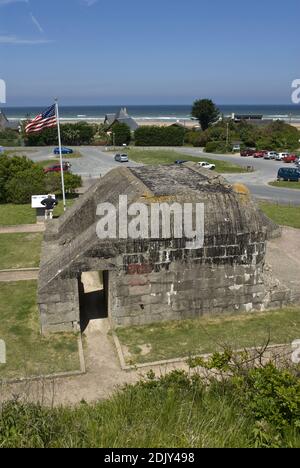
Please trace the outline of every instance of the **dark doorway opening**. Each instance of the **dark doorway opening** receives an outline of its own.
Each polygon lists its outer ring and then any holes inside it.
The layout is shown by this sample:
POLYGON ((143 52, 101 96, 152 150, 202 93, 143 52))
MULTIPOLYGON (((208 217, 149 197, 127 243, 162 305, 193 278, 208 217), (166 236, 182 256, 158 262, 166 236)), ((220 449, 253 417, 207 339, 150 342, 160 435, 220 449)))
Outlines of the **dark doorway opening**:
POLYGON ((108 318, 108 272, 87 272, 82 274, 79 280, 79 292, 80 314, 80 322, 81 332, 84 332, 91 321, 108 318))

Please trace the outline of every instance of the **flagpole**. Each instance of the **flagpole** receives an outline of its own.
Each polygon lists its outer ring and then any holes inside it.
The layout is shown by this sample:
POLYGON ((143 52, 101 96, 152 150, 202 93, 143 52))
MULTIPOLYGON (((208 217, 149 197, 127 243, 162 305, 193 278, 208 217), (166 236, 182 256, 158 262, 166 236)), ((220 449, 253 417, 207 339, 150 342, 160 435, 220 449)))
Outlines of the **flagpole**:
POLYGON ((64 213, 66 210, 66 198, 65 193, 64 174, 63 168, 62 151, 61 137, 60 126, 59 110, 58 103, 58 99, 55 99, 56 110, 56 114, 58 133, 59 150, 60 158, 61 175, 62 191, 63 199, 64 213))

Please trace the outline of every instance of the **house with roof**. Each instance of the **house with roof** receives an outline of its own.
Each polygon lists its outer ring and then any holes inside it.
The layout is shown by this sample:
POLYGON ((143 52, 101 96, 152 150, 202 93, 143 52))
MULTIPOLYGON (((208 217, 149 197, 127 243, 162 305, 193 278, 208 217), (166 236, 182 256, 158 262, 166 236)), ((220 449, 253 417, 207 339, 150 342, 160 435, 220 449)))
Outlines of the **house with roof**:
POLYGON ((19 122, 10 122, 3 111, 0 108, 0 131, 9 129, 17 131, 19 130, 20 124, 19 122))
POLYGON ((104 124, 108 126, 107 131, 109 131, 114 124, 117 123, 125 123, 129 127, 131 131, 135 131, 139 126, 135 120, 131 117, 129 115, 126 108, 121 108, 117 113, 113 114, 107 114, 105 117, 104 124))

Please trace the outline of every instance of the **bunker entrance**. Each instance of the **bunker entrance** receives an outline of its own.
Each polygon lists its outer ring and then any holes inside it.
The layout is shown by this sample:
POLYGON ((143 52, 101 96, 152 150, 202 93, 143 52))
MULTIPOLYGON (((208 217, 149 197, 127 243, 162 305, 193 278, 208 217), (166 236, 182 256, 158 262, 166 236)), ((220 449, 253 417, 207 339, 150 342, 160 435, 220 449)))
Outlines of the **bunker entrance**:
POLYGON ((107 271, 93 271, 82 273, 79 283, 80 316, 80 324, 81 330, 83 333, 91 321, 107 318, 108 316, 108 278, 109 276, 107 271))

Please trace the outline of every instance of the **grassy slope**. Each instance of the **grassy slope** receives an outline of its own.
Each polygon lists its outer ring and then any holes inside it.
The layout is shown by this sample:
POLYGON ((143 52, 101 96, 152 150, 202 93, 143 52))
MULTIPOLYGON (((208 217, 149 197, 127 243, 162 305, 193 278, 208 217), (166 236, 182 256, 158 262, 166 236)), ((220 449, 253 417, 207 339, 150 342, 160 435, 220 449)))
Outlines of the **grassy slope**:
POLYGON ((259 206, 267 216, 271 219, 276 223, 283 226, 288 226, 300 229, 300 206, 294 206, 280 205, 267 202, 260 202, 259 206))
POLYGON ((129 328, 121 328, 116 331, 121 343, 128 349, 127 358, 127 363, 141 363, 213 352, 217 350, 222 350, 224 346, 230 346, 235 349, 240 349, 246 347, 260 346, 265 344, 270 334, 271 344, 279 344, 290 343, 300 335, 300 316, 299 309, 287 309, 278 311, 262 313, 256 313, 245 315, 232 315, 181 321, 176 321, 129 328), (142 351, 146 346, 151 350, 146 355, 142 351))
POLYGON ((8 269, 21 268, 38 267, 40 260, 41 245, 43 234, 35 233, 31 233, 29 234, 0 234, 0 241, 1 245, 0 256, 0 269, 8 269))
POLYGON ((108 400, 89 405, 85 403, 72 408, 60 408, 50 409, 45 407, 12 403, 2 408, 0 423, 0 446, 16 448, 32 447, 95 448, 196 448, 223 448, 262 447, 274 442, 276 447, 299 447, 300 437, 295 425, 286 427, 281 439, 269 429, 267 424, 255 424, 254 414, 239 404, 241 396, 228 385, 219 382, 205 388, 199 379, 188 379, 184 374, 177 372, 158 381, 151 380, 126 387, 108 400), (257 446, 254 439, 260 427, 262 437, 257 436, 257 446))
POLYGON ((194 162, 205 161, 210 162, 216 165, 216 171, 220 173, 230 173, 234 172, 238 173, 245 172, 245 169, 241 166, 228 162, 217 160, 212 159, 209 157, 205 156, 201 159, 197 157, 179 153, 175 151, 171 150, 147 150, 134 148, 126 150, 130 159, 135 162, 142 163, 147 165, 166 164, 171 164, 178 160, 186 160, 194 162))
POLYGON ((1 339, 5 340, 7 348, 7 365, 0 365, 0 378, 17 378, 35 375, 77 370, 80 369, 77 345, 77 336, 62 334, 43 338, 40 334, 38 310, 36 304, 36 282, 32 281, 25 282, 11 283, 0 283, 0 335, 1 339))

